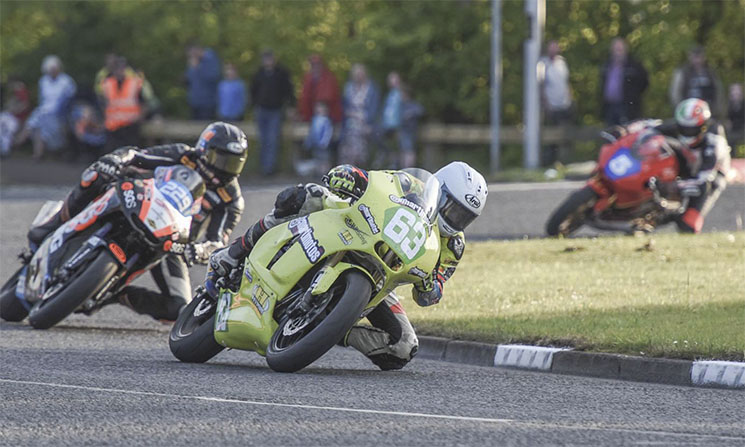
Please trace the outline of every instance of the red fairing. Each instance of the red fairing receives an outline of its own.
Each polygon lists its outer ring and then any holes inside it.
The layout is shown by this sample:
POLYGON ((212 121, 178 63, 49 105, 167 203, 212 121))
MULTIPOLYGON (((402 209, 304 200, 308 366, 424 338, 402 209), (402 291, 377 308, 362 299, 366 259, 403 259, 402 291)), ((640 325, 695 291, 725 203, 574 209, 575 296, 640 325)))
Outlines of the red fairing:
POLYGON ((613 204, 618 207, 627 208, 644 202, 651 199, 652 193, 648 186, 649 178, 656 177, 660 183, 672 181, 678 176, 679 168, 678 160, 670 148, 666 145, 664 136, 641 131, 624 137, 611 144, 602 145, 599 157, 597 172, 587 183, 601 197, 594 209, 607 207, 609 198, 613 197, 613 204))

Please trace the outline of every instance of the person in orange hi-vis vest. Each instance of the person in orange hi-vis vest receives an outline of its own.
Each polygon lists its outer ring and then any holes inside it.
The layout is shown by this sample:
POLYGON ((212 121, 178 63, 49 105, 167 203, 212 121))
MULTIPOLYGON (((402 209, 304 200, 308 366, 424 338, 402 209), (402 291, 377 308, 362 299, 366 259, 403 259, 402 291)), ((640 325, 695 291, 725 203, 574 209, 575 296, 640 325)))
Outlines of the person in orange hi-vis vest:
POLYGON ((140 138, 140 124, 144 116, 142 93, 143 80, 140 76, 127 73, 127 61, 123 58, 119 58, 111 75, 102 81, 103 100, 104 104, 105 126, 107 131, 106 150, 109 151, 124 146, 137 146, 140 138))

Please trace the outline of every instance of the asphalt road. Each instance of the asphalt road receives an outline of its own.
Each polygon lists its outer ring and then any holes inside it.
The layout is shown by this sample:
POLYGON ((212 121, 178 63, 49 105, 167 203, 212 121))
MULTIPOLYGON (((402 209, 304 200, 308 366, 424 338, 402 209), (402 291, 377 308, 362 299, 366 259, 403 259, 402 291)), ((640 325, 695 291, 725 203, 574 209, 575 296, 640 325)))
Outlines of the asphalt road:
POLYGON ((178 363, 168 351, 166 328, 141 317, 132 317, 120 308, 107 308, 91 319, 73 318, 52 331, 37 331, 21 325, 0 322, 0 445, 275 445, 279 446, 356 445, 744 445, 745 427, 742 417, 743 394, 739 391, 665 386, 460 365, 417 359, 402 371, 381 373, 354 350, 337 348, 310 367, 296 374, 271 373, 259 355, 237 351, 223 352, 204 366, 178 363))
MULTIPOLYGON (((237 351, 224 352, 204 366, 177 363, 167 348, 167 326, 113 305, 90 317, 75 315, 50 331, 35 331, 21 324, 0 323, 0 445, 177 445, 181 444, 246 445, 633 445, 745 445, 742 392, 614 381, 448 364, 418 358, 402 371, 382 373, 354 350, 336 348, 306 370, 292 375, 272 373, 259 355, 237 351)), ((560 183, 549 185, 500 185, 492 188, 486 215, 474 224, 470 238, 539 236, 548 213, 577 183, 560 183)), ((25 242, 25 231, 43 200, 63 197, 66 188, 3 187, 0 193, 0 278, 8 278, 16 264, 14 257, 25 242)), ((741 186, 729 189, 708 219, 706 229, 735 229, 745 213, 745 189, 741 186)), ((247 211, 238 231, 242 231, 270 207, 277 189, 247 192, 247 211)), ((194 284, 203 273, 193 272, 194 284)))

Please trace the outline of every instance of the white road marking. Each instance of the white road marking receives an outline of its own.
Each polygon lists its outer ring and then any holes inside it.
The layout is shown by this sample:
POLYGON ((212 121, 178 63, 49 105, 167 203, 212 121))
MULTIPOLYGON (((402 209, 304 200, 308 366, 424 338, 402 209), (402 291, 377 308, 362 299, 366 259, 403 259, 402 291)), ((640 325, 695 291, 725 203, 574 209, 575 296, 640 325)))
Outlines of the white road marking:
POLYGON ((519 421, 510 419, 490 418, 411 412, 379 410, 343 407, 279 403, 215 397, 176 394, 129 390, 54 383, 8 379, 0 378, 0 383, 43 386, 47 387, 122 394, 180 399, 187 399, 212 402, 300 409, 309 410, 321 410, 341 412, 410 417, 504 424, 523 427, 566 429, 570 430, 609 431, 663 436, 692 437, 722 440, 730 440, 745 441, 745 437, 693 433, 671 432, 656 430, 632 429, 628 428, 601 426, 595 423, 591 425, 553 423, 544 421, 519 421))

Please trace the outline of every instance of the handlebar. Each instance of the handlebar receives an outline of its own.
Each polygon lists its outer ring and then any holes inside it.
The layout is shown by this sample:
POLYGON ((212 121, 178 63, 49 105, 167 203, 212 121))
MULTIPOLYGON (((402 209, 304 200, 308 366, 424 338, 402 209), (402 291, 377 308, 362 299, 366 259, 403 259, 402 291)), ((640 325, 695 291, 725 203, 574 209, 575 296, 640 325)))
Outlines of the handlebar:
POLYGON ((648 182, 648 186, 652 193, 654 202, 665 211, 675 214, 682 214, 686 209, 690 200, 688 196, 684 196, 679 202, 673 202, 674 204, 661 194, 658 185, 657 177, 651 177, 648 182))

